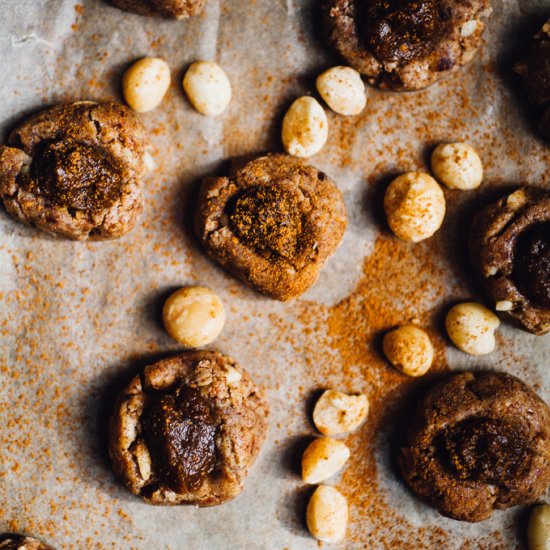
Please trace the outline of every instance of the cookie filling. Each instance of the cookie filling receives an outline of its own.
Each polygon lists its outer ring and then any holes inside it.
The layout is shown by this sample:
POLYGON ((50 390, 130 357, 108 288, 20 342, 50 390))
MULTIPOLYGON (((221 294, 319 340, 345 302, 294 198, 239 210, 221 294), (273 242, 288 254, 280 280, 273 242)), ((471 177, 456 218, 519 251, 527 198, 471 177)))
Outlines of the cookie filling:
POLYGON ((514 258, 514 276, 519 289, 525 296, 537 304, 545 308, 550 308, 550 223, 538 225, 521 235, 516 246, 514 258))
POLYGON ((298 255, 298 241, 302 230, 303 222, 298 193, 283 189, 276 185, 250 187, 237 197, 230 215, 230 222, 232 229, 240 240, 257 251, 268 256, 278 256, 291 260, 298 255))
POLYGON ((178 493, 192 492, 200 488, 208 474, 214 469, 216 462, 216 448, 215 444, 216 426, 210 406, 197 389, 182 385, 175 392, 156 397, 148 411, 144 423, 144 432, 152 458, 159 476, 165 484, 178 493))
POLYGON ((448 16, 444 13, 436 0, 374 0, 364 3, 361 28, 359 30, 367 44, 369 48, 380 61, 394 63, 403 64, 426 57, 433 49, 447 29, 448 16))
POLYGON ((98 147, 79 142, 62 140, 42 142, 36 149, 30 169, 31 186, 37 187, 36 191, 43 194, 46 198, 56 205, 77 211, 92 212, 99 211, 112 205, 117 199, 120 193, 121 177, 120 168, 115 160, 98 147))
POLYGON ((531 452, 523 434, 515 427, 504 421, 487 418, 469 418, 447 429, 440 435, 439 448, 445 465, 459 480, 468 480, 500 485, 516 478, 529 469, 531 452))
POLYGON ((535 39, 532 46, 530 56, 528 60, 528 70, 526 82, 526 87, 530 101, 536 104, 542 104, 550 101, 550 25, 547 24, 535 39))

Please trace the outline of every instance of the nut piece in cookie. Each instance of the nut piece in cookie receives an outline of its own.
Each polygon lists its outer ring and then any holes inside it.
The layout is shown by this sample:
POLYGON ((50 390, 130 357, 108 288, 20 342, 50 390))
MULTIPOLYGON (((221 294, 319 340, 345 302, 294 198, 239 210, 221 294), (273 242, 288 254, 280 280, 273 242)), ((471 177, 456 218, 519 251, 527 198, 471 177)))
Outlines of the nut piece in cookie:
POLYGON ((196 231, 208 253, 229 271, 258 291, 278 300, 287 300, 301 294, 315 282, 319 271, 328 258, 335 252, 342 238, 347 222, 346 210, 341 193, 327 175, 295 158, 281 154, 271 154, 256 159, 232 170, 228 177, 209 178, 203 181, 196 218, 196 231))
POLYGON ((481 43, 482 34, 485 26, 481 19, 490 13, 489 0, 371 0, 367 2, 358 0, 324 0, 323 4, 325 33, 329 42, 349 64, 365 76, 370 84, 383 88, 397 90, 413 90, 423 88, 433 83, 443 75, 470 61, 481 43))
POLYGON ((543 26, 539 33, 534 36, 529 55, 527 59, 523 62, 518 64, 515 68, 524 78, 525 88, 528 101, 538 108, 540 117, 539 128, 542 134, 550 141, 550 18, 543 26))
POLYGON ((495 303, 495 309, 512 322, 535 334, 544 334, 550 330, 550 191, 531 187, 524 187, 505 197, 481 211, 474 220, 470 243, 472 261, 486 290, 495 303))
POLYGON ((27 120, 11 133, 7 146, 0 146, 0 196, 7 210, 16 218, 50 233, 81 240, 92 239, 99 240, 120 237, 132 228, 143 208, 139 182, 145 171, 145 129, 129 108, 112 102, 99 103, 84 101, 59 105, 45 110, 27 120))
POLYGON ((171 18, 181 19, 185 19, 198 14, 202 11, 208 0, 111 0, 113 5, 128 11, 143 15, 158 15, 171 18))
POLYGON ((0 535, 0 550, 55 550, 51 547, 32 537, 10 533, 0 535))
POLYGON ((110 424, 109 451, 115 473, 131 492, 152 504, 212 506, 221 504, 237 496, 241 491, 249 470, 256 459, 267 433, 268 421, 268 404, 263 390, 254 384, 247 373, 231 359, 218 353, 207 351, 194 351, 160 361, 145 368, 143 374, 134 378, 118 398, 110 424))
POLYGON ((462 521, 476 522, 489 518, 495 510, 533 502, 546 491, 550 482, 550 409, 522 380, 506 374, 487 372, 468 372, 452 376, 434 387, 421 402, 409 429, 406 446, 401 449, 400 460, 401 471, 409 487, 419 496, 445 516, 462 521))

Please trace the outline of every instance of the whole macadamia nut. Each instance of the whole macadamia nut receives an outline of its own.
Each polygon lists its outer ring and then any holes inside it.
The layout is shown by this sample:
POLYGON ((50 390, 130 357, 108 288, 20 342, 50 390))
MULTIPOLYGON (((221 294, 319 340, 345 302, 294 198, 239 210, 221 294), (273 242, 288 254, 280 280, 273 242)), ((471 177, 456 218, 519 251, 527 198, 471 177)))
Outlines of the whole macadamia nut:
POLYGON ((412 325, 405 325, 392 330, 385 335, 383 341, 383 349, 386 356, 393 366, 405 374, 411 376, 416 377, 424 375, 430 368, 433 362, 434 356, 434 348, 428 335, 424 330, 412 325))
POLYGON ((459 304, 451 308, 446 317, 445 323, 447 332, 449 337, 456 346, 460 350, 471 355, 485 355, 491 353, 495 347, 495 338, 494 333, 500 324, 498 317, 491 311, 479 303, 471 302, 459 304))
POLYGON ((529 550, 550 550, 550 505, 546 504, 541 504, 534 508, 531 513, 528 525, 528 544, 529 550))
POLYGON ((200 113, 209 117, 214 117, 219 115, 226 109, 230 102, 232 95, 232 91, 230 82, 224 70, 217 64, 213 62, 203 61, 199 61, 192 64, 187 71, 183 80, 183 86, 189 100, 195 109, 200 113))
POLYGON ((225 321, 225 313, 223 305, 219 297, 208 288, 196 286, 183 288, 175 292, 166 300, 163 310, 163 319, 165 327, 170 336, 187 347, 193 348, 209 344, 215 340, 222 331, 225 321))
POLYGON ((295 100, 285 115, 282 127, 282 140, 285 150, 291 155, 304 158, 314 155, 320 151, 324 146, 328 138, 328 120, 324 110, 317 100, 308 96, 304 96, 295 100))
POLYGON ((418 242, 430 237, 441 227, 445 215, 446 207, 443 191, 434 179, 427 174, 418 172, 410 172, 401 175, 392 181, 385 193, 384 207, 388 223, 393 233, 400 238, 407 241, 418 242))
POLYGON ((481 160, 474 148, 465 143, 445 143, 437 146, 433 152, 431 158, 431 166, 435 177, 447 187, 451 189, 468 190, 474 189, 479 187, 483 178, 483 169, 481 160))
POLYGON ((368 414, 369 406, 369 402, 367 396, 363 394, 357 395, 350 395, 339 391, 331 390, 326 390, 321 396, 314 407, 313 416, 313 420, 316 427, 323 435, 337 435, 350 432, 356 429, 365 421, 368 414))
POLYGON ((343 539, 347 528, 348 518, 348 507, 346 499, 338 490, 331 486, 321 485, 316 490, 311 497, 307 507, 306 518, 308 528, 313 537, 321 541, 330 543, 337 542, 343 539))
POLYGON ((317 484, 331 477, 341 469, 350 457, 350 453, 349 449, 344 442, 338 440, 325 437, 321 437, 314 440, 305 450, 302 459, 302 477, 304 482, 310 484, 317 484))
POLYGON ((169 87, 171 79, 169 66, 164 60, 159 58, 146 57, 139 60, 129 67, 124 74, 122 80, 122 88, 125 101, 135 112, 146 112, 154 109, 159 105, 166 93, 169 87))
POLYGON ((341 66, 336 66, 325 71, 317 78, 316 85, 320 95, 330 108, 337 113, 343 115, 356 115, 362 112, 365 107, 367 102, 367 98, 364 84, 359 73, 351 67, 341 66))

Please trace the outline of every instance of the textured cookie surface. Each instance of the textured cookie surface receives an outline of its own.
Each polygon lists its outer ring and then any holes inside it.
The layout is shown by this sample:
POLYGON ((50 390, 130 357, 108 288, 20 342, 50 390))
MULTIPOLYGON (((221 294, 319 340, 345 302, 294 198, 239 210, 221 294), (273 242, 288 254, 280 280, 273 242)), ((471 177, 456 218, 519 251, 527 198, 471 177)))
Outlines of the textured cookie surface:
POLYGON ((314 283, 322 266, 338 247, 346 227, 347 217, 341 193, 327 175, 291 156, 279 154, 273 154, 258 158, 232 170, 228 177, 209 178, 204 181, 200 194, 196 220, 196 231, 208 253, 236 276, 257 290, 273 298, 285 300, 298 296, 314 283))
POLYGON ((550 412, 546 404, 522 381, 508 374, 487 372, 470 372, 453 376, 434 387, 421 402, 409 430, 407 445, 401 450, 400 463, 404 478, 413 491, 445 516, 464 521, 475 522, 488 518, 495 510, 533 502, 547 489, 550 482, 550 412))
POLYGON ((7 210, 16 218, 50 233, 81 240, 114 238, 123 235, 133 227, 142 209, 142 199, 138 181, 145 172, 144 159, 145 130, 139 120, 128 108, 113 102, 99 103, 85 101, 59 105, 45 110, 25 121, 10 136, 8 146, 0 147, 0 195, 7 210))
POLYGON ((351 0, 325 0, 323 5, 325 33, 330 44, 346 59, 349 64, 363 74, 371 84, 384 88, 398 90, 411 90, 423 88, 433 83, 443 75, 470 61, 480 45, 485 23, 480 19, 490 13, 489 0, 371 0, 367 1, 351 0))
POLYGON ((532 187, 523 187, 482 210, 474 220, 470 244, 472 261, 487 292, 494 302, 496 309, 510 321, 535 334, 544 334, 550 330, 550 191, 532 187))
POLYGON ((192 504, 200 506, 212 506, 222 504, 238 495, 266 437, 268 422, 268 404, 263 392, 233 360, 218 353, 207 351, 195 351, 160 361, 146 368, 141 376, 136 376, 118 398, 110 424, 110 439, 109 450, 114 471, 132 493, 153 504, 192 504))

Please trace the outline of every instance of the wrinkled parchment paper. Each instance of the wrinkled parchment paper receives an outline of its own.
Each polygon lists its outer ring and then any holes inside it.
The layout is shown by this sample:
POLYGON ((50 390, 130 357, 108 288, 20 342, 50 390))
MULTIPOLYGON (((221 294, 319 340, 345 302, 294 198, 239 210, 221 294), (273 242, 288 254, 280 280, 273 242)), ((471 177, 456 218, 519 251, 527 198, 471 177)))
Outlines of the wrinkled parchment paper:
POLYGON ((494 368, 521 376, 547 400, 550 396, 550 336, 535 337, 504 323, 499 330, 495 353, 477 360, 460 353, 446 340, 441 321, 444 311, 459 299, 482 299, 463 252, 470 212, 519 183, 548 186, 549 150, 535 133, 511 66, 525 48, 532 30, 550 13, 547 0, 495 0, 484 47, 472 65, 425 91, 400 95, 369 89, 369 104, 364 114, 350 119, 329 113, 330 135, 326 148, 310 161, 333 177, 344 193, 351 221, 343 244, 323 271, 317 284, 300 299, 285 305, 256 295, 207 259, 193 238, 189 222, 198 182, 206 175, 224 173, 229 157, 280 149, 279 130, 282 115, 293 98, 314 91, 314 76, 337 61, 322 43, 314 0, 210 0, 204 14, 184 22, 139 17, 116 9, 101 0, 0 0, 0 123, 3 140, 12 126, 28 113, 63 100, 120 98, 120 74, 130 62, 144 55, 162 56, 172 67, 173 84, 160 108, 141 117, 150 133, 156 168, 143 182, 146 210, 134 232, 117 241, 98 243, 77 243, 54 238, 18 223, 0 209, 0 530, 30 533, 59 548, 294 549, 318 548, 304 526, 304 508, 311 490, 300 483, 299 454, 315 432, 307 416, 319 388, 368 392, 372 406, 370 421, 347 439, 353 455, 346 472, 332 480, 350 500, 350 526, 344 548, 516 548, 525 543, 526 508, 497 513, 488 521, 472 526, 443 518, 413 497, 394 470, 391 433, 405 421, 399 405, 431 382, 408 380, 391 369, 379 354, 379 334, 389 326, 416 317, 429 329, 437 348, 436 372, 469 368, 494 368), (271 435, 241 494, 234 502, 212 509, 150 507, 128 493, 112 476, 105 450, 105 425, 116 394, 143 365, 180 349, 163 331, 159 313, 164 299, 174 288, 195 282, 213 287, 226 303, 228 318, 225 330, 213 347, 233 356, 268 390, 272 407, 271 435), (431 241, 414 246, 395 241, 380 216, 380 191, 392 174, 413 169, 425 170, 430 147, 443 140, 467 140, 479 150, 487 172, 482 189, 471 193, 447 192, 448 214, 443 229, 431 241), (224 116, 210 120, 194 112, 183 97, 180 80, 187 65, 197 59, 217 60, 233 82, 234 99, 224 116))

